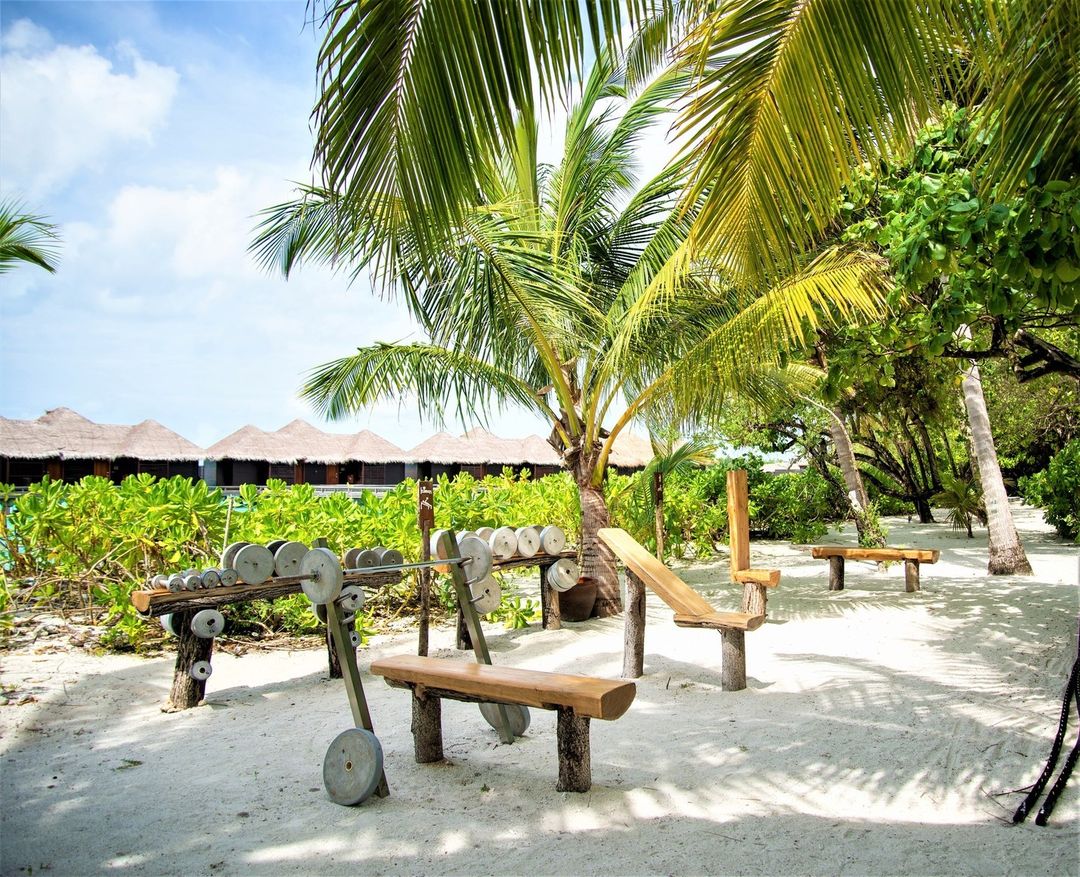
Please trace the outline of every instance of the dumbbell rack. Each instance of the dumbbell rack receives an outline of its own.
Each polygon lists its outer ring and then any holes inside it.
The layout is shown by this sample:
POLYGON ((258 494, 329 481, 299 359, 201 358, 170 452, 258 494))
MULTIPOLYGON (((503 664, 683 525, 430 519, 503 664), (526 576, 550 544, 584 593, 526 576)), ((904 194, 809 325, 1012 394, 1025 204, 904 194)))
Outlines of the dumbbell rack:
MULTIPOLYGON (((168 614, 174 614, 174 627, 177 631, 177 656, 169 702, 171 709, 182 710, 196 706, 205 695, 206 680, 196 680, 189 676, 188 670, 197 661, 211 661, 214 640, 198 638, 191 630, 191 618, 199 610, 259 599, 272 599, 302 592, 300 575, 271 578, 262 584, 242 584, 205 590, 180 592, 139 590, 131 593, 131 603, 139 613, 147 617, 156 617, 168 614)), ((401 572, 382 572, 373 574, 351 573, 345 576, 346 583, 362 583, 371 587, 379 587, 400 582, 401 572)), ((353 651, 350 644, 343 652, 338 645, 338 655, 353 651)))

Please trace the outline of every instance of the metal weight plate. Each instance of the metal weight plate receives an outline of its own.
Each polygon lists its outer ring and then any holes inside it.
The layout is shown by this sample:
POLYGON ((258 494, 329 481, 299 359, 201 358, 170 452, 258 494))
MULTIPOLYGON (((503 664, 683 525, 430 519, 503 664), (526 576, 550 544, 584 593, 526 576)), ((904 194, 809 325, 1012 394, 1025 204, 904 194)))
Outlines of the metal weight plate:
POLYGON ((477 536, 485 541, 489 541, 491 536, 494 531, 494 528, 488 527, 481 527, 476 530, 477 536))
POLYGON ((209 661, 201 660, 193 663, 189 671, 189 675, 196 680, 206 680, 211 676, 213 671, 209 661))
POLYGON ((287 541, 280 545, 274 554, 274 570, 277 576, 291 576, 298 575, 300 571, 300 565, 307 552, 307 547, 304 543, 296 541, 287 541))
POLYGON ((377 738, 371 731, 360 728, 351 728, 338 735, 327 750, 323 766, 323 782, 329 797, 336 803, 349 806, 361 803, 374 793, 383 775, 383 750, 377 738))
POLYGON ((360 635, 355 629, 349 632, 350 645, 355 649, 359 647, 361 640, 360 635))
POLYGON ((580 570, 576 562, 568 558, 562 558, 547 569, 547 582, 551 588, 558 592, 565 592, 576 585, 580 570))
POLYGON ((220 584, 220 575, 216 569, 205 569, 200 576, 203 587, 208 589, 218 587, 220 584))
POLYGON ((170 592, 178 592, 185 589, 184 577, 178 574, 174 574, 168 578, 168 588, 170 592))
POLYGON ((532 557, 536 555, 540 546, 539 534, 531 527, 524 527, 518 529, 515 534, 517 542, 517 553, 523 557, 532 557))
MULTIPOLYGON (((531 724, 531 716, 527 707, 516 704, 504 704, 508 716, 511 733, 516 737, 522 737, 531 724)), ((481 714, 491 727, 497 730, 499 729, 499 718, 498 703, 481 703, 479 706, 481 714)))
POLYGON ((493 531, 488 540, 489 546, 495 559, 502 560, 511 559, 517 552, 517 537, 515 531, 508 527, 502 527, 493 531))
POLYGON ((342 568, 338 559, 329 548, 313 548, 306 554, 301 564, 301 574, 304 578, 301 583, 302 590, 313 603, 324 604, 336 600, 342 590, 343 580, 342 568))
MULTIPOLYGON (((430 531, 429 541, 431 549, 431 554, 433 558, 444 559, 448 556, 445 551, 442 545, 442 537, 447 531, 444 529, 438 529, 430 531)), ((439 572, 447 573, 451 570, 449 564, 435 564, 434 569, 439 572)))
POLYGON ((243 547, 237 552, 233 566, 237 570, 240 581, 252 585, 257 585, 269 580, 274 570, 274 557, 264 545, 251 544, 243 547))
POLYGON ((237 584, 239 580, 238 572, 233 568, 225 568, 220 570, 219 569, 220 585, 223 587, 231 587, 237 584))
POLYGON ((477 533, 474 531, 464 530, 466 531, 458 531, 456 535, 457 535, 458 541, 468 536, 477 536, 477 533))
POLYGON ((482 580, 469 585, 472 605, 481 616, 497 610, 501 602, 501 587, 496 579, 490 574, 482 580))
POLYGON ((195 572, 195 573, 184 574, 184 590, 199 590, 205 588, 199 573, 195 572))
POLYGON ((359 555, 363 550, 363 549, 355 547, 347 550, 343 558, 344 567, 348 569, 356 568, 358 564, 357 560, 359 555))
POLYGON ((367 569, 379 565, 379 554, 378 549, 366 549, 359 552, 355 561, 355 568, 367 569))
POLYGON ((379 566, 398 566, 404 564, 404 559, 402 553, 395 549, 384 549, 381 556, 379 566))
POLYGON ((271 552, 272 554, 276 554, 277 550, 289 540, 278 539, 267 543, 266 546, 271 552))
POLYGON ((363 607, 365 600, 365 593, 362 587, 358 585, 349 585, 343 587, 337 601, 344 611, 354 613, 363 607))
POLYGON ((165 614, 159 617, 160 624, 166 633, 176 636, 177 635, 172 625, 173 614, 165 614))
POLYGON ((167 575, 159 574, 154 576, 150 579, 149 588, 152 590, 168 590, 168 581, 169 577, 167 575))
POLYGON ((227 546, 222 556, 222 567, 230 567, 235 568, 235 558, 240 549, 250 544, 249 542, 235 542, 227 546))
POLYGON ((540 546, 542 551, 547 554, 559 554, 566 546, 566 539, 564 531, 560 528, 554 525, 550 525, 540 530, 540 546))
POLYGON ((460 540, 458 544, 460 556, 463 562, 462 566, 467 582, 472 583, 481 581, 491 573, 493 557, 490 547, 476 536, 469 536, 460 540))
POLYGON ((204 639, 211 639, 221 633, 224 627, 224 617, 220 611, 213 609, 205 609, 196 613, 191 620, 191 630, 198 637, 204 639))

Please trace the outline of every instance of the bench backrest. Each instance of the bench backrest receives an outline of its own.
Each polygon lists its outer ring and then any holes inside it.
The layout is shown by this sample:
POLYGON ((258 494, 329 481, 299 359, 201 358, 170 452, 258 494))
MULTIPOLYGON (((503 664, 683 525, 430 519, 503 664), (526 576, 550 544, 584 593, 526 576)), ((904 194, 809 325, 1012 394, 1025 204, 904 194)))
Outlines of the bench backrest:
POLYGON ((837 546, 814 546, 811 551, 813 558, 820 559, 832 557, 842 557, 848 559, 878 561, 917 560, 921 562, 934 563, 938 561, 940 554, 939 550, 888 548, 852 548, 837 546))
POLYGON ((690 616, 710 614, 715 610, 699 593, 690 587, 665 565, 650 553, 624 530, 616 528, 601 528, 598 533, 599 537, 637 577, 679 615, 690 616))
POLYGON ((455 692, 479 700, 518 704, 542 709, 571 708, 578 716, 608 720, 617 719, 625 713, 637 695, 634 682, 505 667, 470 662, 410 655, 399 655, 373 661, 370 672, 394 682, 455 692))

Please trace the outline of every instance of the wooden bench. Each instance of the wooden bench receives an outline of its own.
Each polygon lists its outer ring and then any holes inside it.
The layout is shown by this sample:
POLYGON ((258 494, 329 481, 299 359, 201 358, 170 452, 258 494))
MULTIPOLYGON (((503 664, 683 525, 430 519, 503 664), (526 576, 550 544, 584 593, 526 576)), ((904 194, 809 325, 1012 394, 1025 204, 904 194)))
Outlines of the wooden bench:
POLYGON ((849 548, 837 546, 813 546, 811 553, 815 559, 828 559, 830 563, 829 590, 844 590, 844 559, 877 561, 903 561, 905 565, 905 592, 915 592, 920 590, 920 563, 936 563, 941 554, 936 550, 889 548, 849 548))
POLYGON ((400 655, 373 661, 371 673, 382 676, 389 685, 411 689, 414 697, 413 726, 415 756, 417 763, 428 763, 442 760, 441 698, 447 698, 464 702, 513 704, 557 711, 557 743, 559 767, 558 791, 586 792, 591 786, 591 764, 589 734, 590 719, 615 720, 625 713, 635 698, 636 686, 633 682, 495 666, 486 664, 408 655, 400 655))
MULTIPOLYGON (((748 611, 744 601, 744 612, 718 612, 699 594, 622 529, 604 528, 598 532, 599 537, 627 567, 627 598, 624 649, 624 677, 637 678, 643 674, 645 611, 644 588, 648 587, 673 609, 675 625, 686 627, 714 629, 720 632, 722 639, 722 688, 726 691, 743 690, 746 686, 744 632, 758 629, 765 621, 765 601, 762 595, 756 611, 748 611)), ((764 589, 779 584, 779 571, 744 571, 749 587, 764 594, 764 589)))

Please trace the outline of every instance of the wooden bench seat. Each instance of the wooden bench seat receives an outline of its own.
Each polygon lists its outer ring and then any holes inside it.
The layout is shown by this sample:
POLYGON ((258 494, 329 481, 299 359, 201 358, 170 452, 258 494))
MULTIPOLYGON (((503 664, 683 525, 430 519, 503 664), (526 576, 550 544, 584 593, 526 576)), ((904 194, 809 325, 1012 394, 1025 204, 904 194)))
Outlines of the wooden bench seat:
MULTIPOLYGON (((765 621, 764 588, 778 585, 779 571, 741 569, 746 587, 754 592, 753 606, 761 611, 719 612, 697 592, 623 530, 615 528, 599 529, 598 536, 626 566, 628 573, 628 591, 624 653, 624 676, 635 678, 643 674, 644 630, 645 607, 644 588, 648 587, 673 609, 675 622, 678 626, 718 630, 722 638, 722 688, 726 691, 743 690, 746 686, 744 633, 759 628, 765 621)), ((744 601, 744 610, 750 607, 749 599, 744 601)))
POLYGON ((844 590, 844 563, 846 559, 881 562, 896 561, 903 561, 905 565, 905 588, 907 592, 917 592, 920 588, 920 563, 936 563, 940 556, 939 550, 897 548, 893 547, 874 548, 831 546, 813 546, 810 554, 816 559, 828 559, 830 563, 829 590, 844 590))
POLYGON ((556 711, 559 767, 558 791, 587 791, 591 786, 591 759, 589 741, 590 719, 615 720, 626 712, 637 694, 634 682, 514 668, 412 655, 398 655, 372 662, 371 672, 382 677, 392 686, 411 689, 415 700, 413 730, 416 761, 425 763, 442 760, 441 699, 446 698, 467 702, 512 704, 556 711))

